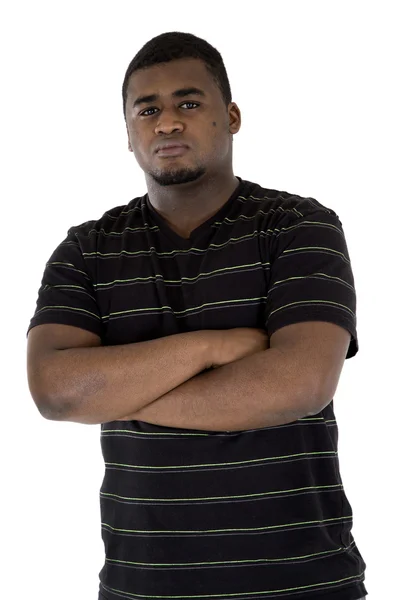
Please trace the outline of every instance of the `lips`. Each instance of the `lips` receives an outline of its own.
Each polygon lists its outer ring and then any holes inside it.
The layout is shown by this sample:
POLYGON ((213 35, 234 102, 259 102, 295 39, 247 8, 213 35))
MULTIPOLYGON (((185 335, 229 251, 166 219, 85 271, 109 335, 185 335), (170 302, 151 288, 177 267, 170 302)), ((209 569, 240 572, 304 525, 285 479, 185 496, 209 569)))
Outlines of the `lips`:
POLYGON ((155 151, 156 153, 161 150, 173 147, 188 147, 185 143, 177 141, 171 140, 165 140, 165 141, 159 144, 155 147, 155 151))
POLYGON ((164 146, 159 148, 157 152, 157 155, 162 156, 177 156, 182 154, 188 150, 188 147, 183 145, 171 145, 169 146, 164 146))

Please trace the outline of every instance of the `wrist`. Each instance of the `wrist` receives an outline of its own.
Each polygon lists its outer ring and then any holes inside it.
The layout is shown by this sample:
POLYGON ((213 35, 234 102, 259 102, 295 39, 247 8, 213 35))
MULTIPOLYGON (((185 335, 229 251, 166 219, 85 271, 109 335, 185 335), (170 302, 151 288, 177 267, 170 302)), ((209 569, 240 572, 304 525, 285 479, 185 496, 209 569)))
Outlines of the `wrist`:
POLYGON ((215 336, 216 332, 213 330, 200 330, 196 332, 196 343, 199 350, 200 362, 200 366, 202 370, 206 370, 212 368, 214 363, 215 347, 215 336))

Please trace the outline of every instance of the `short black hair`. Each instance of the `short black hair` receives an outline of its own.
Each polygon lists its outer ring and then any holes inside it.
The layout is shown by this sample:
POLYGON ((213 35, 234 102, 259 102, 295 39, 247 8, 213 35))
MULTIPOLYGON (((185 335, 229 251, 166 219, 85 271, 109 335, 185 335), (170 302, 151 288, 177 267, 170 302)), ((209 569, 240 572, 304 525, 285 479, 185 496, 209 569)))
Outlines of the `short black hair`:
POLYGON ((222 97, 226 106, 232 102, 232 97, 230 85, 223 60, 219 52, 206 41, 190 33, 176 32, 167 32, 153 38, 144 45, 138 52, 129 65, 125 75, 122 89, 124 117, 126 121, 126 110, 127 90, 130 76, 137 70, 157 64, 171 61, 182 58, 197 58, 202 60, 221 91, 222 97))

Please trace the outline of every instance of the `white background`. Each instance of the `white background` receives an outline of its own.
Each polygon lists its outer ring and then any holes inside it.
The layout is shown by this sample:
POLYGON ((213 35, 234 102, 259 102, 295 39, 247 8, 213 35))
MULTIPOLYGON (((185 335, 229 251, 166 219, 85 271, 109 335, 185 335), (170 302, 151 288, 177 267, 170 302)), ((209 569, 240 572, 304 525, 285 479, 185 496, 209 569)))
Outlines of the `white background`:
POLYGON ((145 178, 128 146, 122 107, 122 82, 130 60, 150 38, 168 31, 190 32, 209 41, 223 56, 234 98, 242 113, 242 129, 234 137, 234 174, 263 186, 312 197, 336 211, 343 224, 355 278, 360 351, 345 363, 334 403, 339 429, 339 458, 345 491, 353 510, 353 535, 367 566, 365 583, 371 600, 394 600, 398 584, 398 485, 399 325, 398 311, 399 265, 397 240, 399 219, 399 20, 396 15, 397 2, 336 1, 184 2, 98 1, 36 2, 5 3, 0 13, 1 67, 1 183, 2 318, 1 553, 1 596, 6 600, 38 597, 42 600, 97 600, 98 574, 105 560, 100 524, 99 489, 105 472, 100 447, 100 427, 43 420, 30 396, 26 374, 26 331, 33 313, 45 264, 70 227, 101 216, 105 211, 146 193, 145 178))

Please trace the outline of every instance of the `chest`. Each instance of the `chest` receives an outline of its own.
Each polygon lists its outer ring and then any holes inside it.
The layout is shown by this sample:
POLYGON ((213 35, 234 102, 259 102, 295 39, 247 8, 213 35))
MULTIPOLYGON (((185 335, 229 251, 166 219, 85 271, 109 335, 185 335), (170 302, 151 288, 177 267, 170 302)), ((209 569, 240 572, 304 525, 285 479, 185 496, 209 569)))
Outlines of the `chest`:
POLYGON ((205 329, 227 329, 237 327, 263 327, 268 285, 268 263, 265 248, 256 236, 243 235, 238 237, 216 235, 177 247, 167 239, 148 233, 137 236, 122 236, 111 253, 104 248, 102 254, 109 258, 96 258, 97 286, 97 298, 105 331, 105 340, 108 345, 139 342, 184 332, 205 329))

